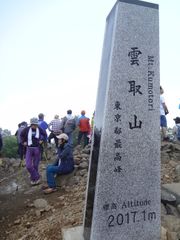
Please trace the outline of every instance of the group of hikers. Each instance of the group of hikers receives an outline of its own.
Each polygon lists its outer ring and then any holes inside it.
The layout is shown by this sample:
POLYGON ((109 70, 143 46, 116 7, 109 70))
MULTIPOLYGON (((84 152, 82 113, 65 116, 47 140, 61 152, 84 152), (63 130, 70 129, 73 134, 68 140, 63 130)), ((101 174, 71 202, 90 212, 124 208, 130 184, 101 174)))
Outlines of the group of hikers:
POLYGON ((23 161, 25 155, 25 162, 26 168, 29 173, 30 177, 30 182, 32 186, 38 185, 40 183, 39 164, 42 157, 44 147, 47 143, 51 143, 51 140, 54 139, 55 144, 57 152, 57 157, 54 163, 47 166, 46 172, 47 178, 47 184, 42 187, 44 193, 47 194, 57 191, 55 177, 58 174, 68 174, 74 170, 73 149, 73 132, 77 127, 79 128, 78 137, 78 144, 80 144, 83 136, 83 148, 89 143, 89 137, 91 134, 91 130, 93 122, 93 118, 91 124, 89 118, 85 116, 85 112, 83 109, 81 112, 81 116, 76 119, 72 114, 72 110, 68 110, 66 116, 61 119, 60 120, 59 115, 55 115, 53 120, 48 124, 44 119, 44 114, 40 113, 37 118, 35 117, 31 119, 29 125, 24 121, 18 125, 18 129, 15 134, 17 138, 18 144, 18 150, 21 160, 23 161), (49 130, 50 134, 48 135, 46 130, 49 130))
MULTIPOLYGON (((22 164, 25 156, 25 162, 26 168, 29 173, 30 177, 30 182, 32 186, 40 184, 39 163, 42 158, 44 149, 44 148, 48 143, 50 144, 53 138, 56 148, 57 158, 53 164, 47 166, 46 170, 47 180, 47 184, 42 187, 44 193, 48 194, 57 191, 55 176, 58 174, 68 174, 74 170, 73 149, 73 134, 74 130, 78 127, 78 137, 77 141, 80 145, 83 137, 83 147, 85 147, 89 142, 92 131, 94 119, 94 113, 92 118, 91 123, 89 118, 85 116, 85 111, 82 109, 80 117, 76 118, 72 115, 72 110, 67 110, 67 115, 60 119, 58 114, 55 115, 53 120, 48 124, 44 119, 44 114, 40 113, 36 119, 36 117, 30 118, 30 124, 24 121, 18 124, 18 129, 15 134, 17 138, 18 146, 18 151, 22 164)), ((164 90, 160 85, 160 124, 162 136, 163 141, 170 141, 167 131, 167 121, 166 116, 169 112, 163 96, 164 90)), ((173 129, 173 135, 176 140, 180 142, 180 117, 177 117, 173 120, 175 121, 175 125, 173 129)), ((0 151, 3 144, 1 133, 0 136, 0 151)))
POLYGON ((165 102, 164 95, 163 97, 164 91, 163 89, 160 85, 160 125, 161 129, 162 141, 175 141, 179 142, 180 140, 180 117, 177 117, 173 119, 175 123, 175 124, 172 130, 172 135, 170 136, 168 135, 167 126, 167 122, 166 115, 169 114, 169 111, 165 102))

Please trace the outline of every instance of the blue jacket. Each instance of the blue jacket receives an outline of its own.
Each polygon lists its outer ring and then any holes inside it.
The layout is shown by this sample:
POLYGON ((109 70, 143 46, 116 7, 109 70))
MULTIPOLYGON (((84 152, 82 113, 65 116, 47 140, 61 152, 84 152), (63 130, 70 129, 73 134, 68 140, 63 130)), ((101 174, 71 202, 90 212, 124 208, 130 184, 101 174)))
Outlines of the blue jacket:
POLYGON ((71 144, 67 143, 62 147, 59 147, 58 150, 58 158, 55 164, 53 164, 57 166, 59 162, 60 159, 61 161, 61 162, 59 166, 59 171, 60 173, 64 173, 64 174, 72 172, 74 169, 74 164, 73 153, 71 144))

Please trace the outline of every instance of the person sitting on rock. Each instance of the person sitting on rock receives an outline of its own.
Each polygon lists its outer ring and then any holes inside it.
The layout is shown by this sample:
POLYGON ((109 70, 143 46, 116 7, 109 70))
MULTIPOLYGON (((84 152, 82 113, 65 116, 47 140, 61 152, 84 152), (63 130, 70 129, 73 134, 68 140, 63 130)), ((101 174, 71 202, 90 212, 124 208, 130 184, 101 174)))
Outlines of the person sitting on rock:
POLYGON ((43 186, 43 191, 46 195, 47 194, 57 191, 55 179, 56 174, 62 175, 65 174, 71 173, 74 169, 74 162, 72 150, 72 146, 69 142, 68 144, 68 138, 67 134, 63 133, 58 136, 57 135, 59 145, 58 146, 58 156, 54 164, 50 165, 48 165, 46 170, 47 180, 47 186, 43 186))

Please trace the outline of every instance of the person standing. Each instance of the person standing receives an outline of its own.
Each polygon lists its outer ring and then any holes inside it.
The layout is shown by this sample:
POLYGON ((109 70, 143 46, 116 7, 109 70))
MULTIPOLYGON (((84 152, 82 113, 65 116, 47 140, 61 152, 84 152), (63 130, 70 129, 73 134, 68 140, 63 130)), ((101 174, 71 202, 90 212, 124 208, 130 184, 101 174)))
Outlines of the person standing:
POLYGON ((15 134, 15 135, 17 139, 18 147, 18 152, 21 162, 20 161, 20 166, 24 166, 24 162, 23 162, 26 151, 26 147, 22 144, 22 140, 21 135, 22 131, 29 125, 26 124, 28 123, 24 121, 20 123, 19 122, 18 127, 19 127, 15 134))
POLYGON ((90 119, 85 116, 85 112, 83 109, 81 112, 81 115, 79 119, 78 120, 79 133, 78 134, 78 144, 82 143, 81 142, 82 137, 84 138, 84 142, 83 146, 85 147, 88 144, 89 140, 88 136, 90 133, 90 125, 89 121, 90 119))
POLYGON ((67 110, 67 114, 62 120, 61 124, 61 128, 62 132, 68 135, 68 142, 73 145, 73 136, 72 136, 74 129, 75 131, 76 125, 76 121, 74 117, 73 115, 72 117, 72 110, 67 110))
POLYGON ((160 85, 160 125, 162 132, 162 137, 163 141, 167 141, 168 140, 167 133, 167 123, 166 114, 170 113, 169 112, 166 104, 165 101, 163 94, 164 92, 163 88, 160 85))
MULTIPOLYGON (((38 124, 47 134, 46 130, 48 129, 48 125, 46 121, 44 119, 44 114, 42 113, 41 112, 38 116, 38 124)), ((43 157, 43 153, 45 153, 44 156, 46 156, 47 159, 47 150, 46 152, 47 148, 47 137, 46 139, 42 139, 43 141, 44 142, 40 145, 41 159, 42 161, 43 157)))
POLYGON ((48 128, 50 132, 50 134, 48 138, 48 142, 51 143, 51 139, 54 139, 56 147, 57 149, 58 147, 58 140, 56 136, 58 136, 61 132, 62 134, 61 125, 61 120, 59 119, 59 115, 55 115, 53 120, 48 124, 48 128))
POLYGON ((38 125, 43 129, 46 131, 48 129, 48 125, 46 121, 44 119, 44 114, 42 113, 41 112, 38 116, 38 125))
POLYGON ((43 141, 42 140, 43 138, 47 138, 47 134, 46 133, 43 129, 38 126, 38 119, 36 118, 32 118, 30 121, 30 126, 25 128, 21 133, 22 144, 25 146, 26 146, 26 167, 30 175, 31 185, 35 185, 39 184, 40 180, 40 175, 38 170, 40 158, 40 143, 41 145, 43 141))

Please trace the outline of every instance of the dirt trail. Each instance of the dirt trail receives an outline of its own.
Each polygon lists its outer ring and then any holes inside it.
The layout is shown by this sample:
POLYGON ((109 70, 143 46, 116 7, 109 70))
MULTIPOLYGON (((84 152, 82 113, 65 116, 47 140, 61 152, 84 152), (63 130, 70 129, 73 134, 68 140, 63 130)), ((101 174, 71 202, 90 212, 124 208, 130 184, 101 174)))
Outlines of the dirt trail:
POLYGON ((45 183, 45 171, 47 162, 42 161, 40 165, 40 173, 42 177, 42 180, 40 185, 32 187, 29 182, 29 176, 25 167, 16 168, 15 173, 11 174, 7 172, 6 176, 1 176, 2 181, 0 184, 0 202, 1 206, 0 211, 0 240, 33 240, 37 239, 42 240, 51 240, 61 239, 61 228, 67 226, 73 226, 82 224, 83 212, 83 207, 85 196, 86 180, 82 177, 78 177, 78 182, 76 181, 70 186, 66 186, 59 188, 57 192, 49 195, 44 194, 41 189, 43 183, 45 183), (39 210, 33 205, 33 201, 38 199, 47 201, 47 205, 45 210, 39 210))

